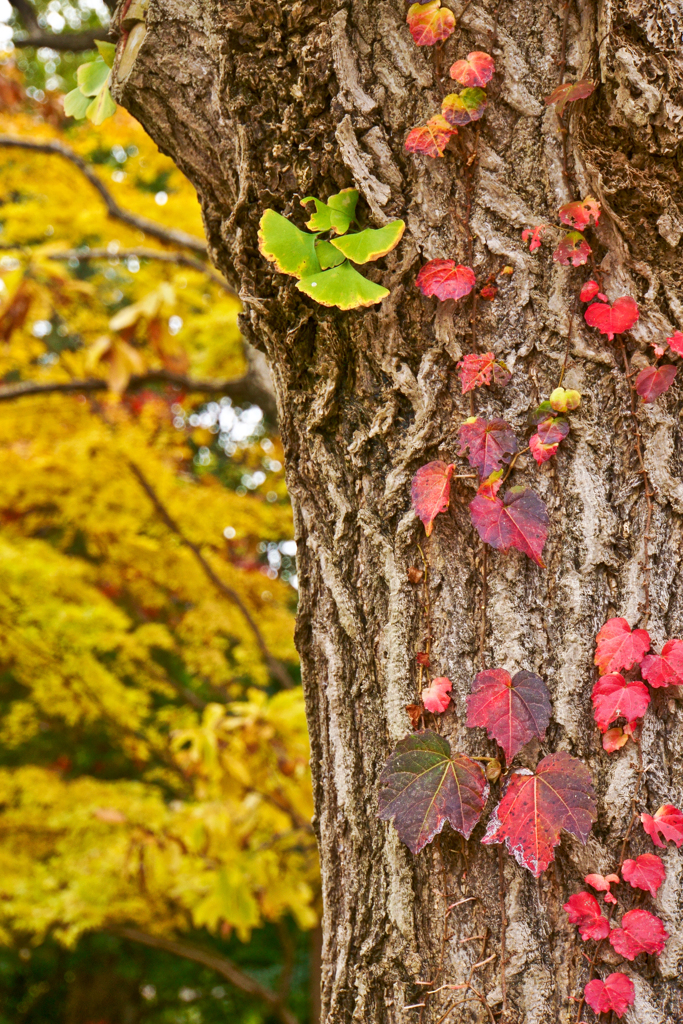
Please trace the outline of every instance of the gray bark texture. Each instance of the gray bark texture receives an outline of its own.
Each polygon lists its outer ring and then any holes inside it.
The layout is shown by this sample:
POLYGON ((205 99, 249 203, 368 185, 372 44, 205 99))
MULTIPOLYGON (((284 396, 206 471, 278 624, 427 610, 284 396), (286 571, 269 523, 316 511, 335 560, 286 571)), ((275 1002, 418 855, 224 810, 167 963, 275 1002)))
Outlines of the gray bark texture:
MULTIPOLYGON (((585 325, 576 294, 590 273, 554 264, 550 245, 531 255, 519 236, 522 228, 556 220, 560 204, 590 194, 603 203, 594 254, 610 299, 630 294, 640 302, 641 318, 626 342, 633 367, 645 365, 650 342, 683 327, 683 184, 683 5, 673 0, 570 0, 566 77, 598 80, 597 92, 570 113, 566 179, 558 119, 543 100, 558 83, 564 8, 540 0, 446 0, 461 21, 440 55, 447 89, 449 64, 476 48, 493 53, 497 68, 479 133, 469 219, 478 282, 506 263, 515 269, 492 302, 478 302, 476 348, 493 351, 514 371, 510 384, 476 391, 476 413, 509 420, 523 448, 529 442, 529 412, 557 386, 573 315, 565 386, 578 388, 584 400, 556 457, 540 469, 527 455, 519 459, 512 482, 532 486, 547 504, 550 526, 543 570, 519 552, 489 552, 484 662, 490 667, 534 670, 548 681, 554 714, 545 740, 526 746, 516 763, 532 768, 549 751, 565 750, 588 764, 598 794, 599 818, 585 847, 565 834, 553 865, 538 880, 503 853, 507 1013, 503 1014, 498 848, 479 844, 498 786, 469 842, 448 829, 416 858, 400 843, 392 825, 377 820, 378 777, 394 744, 411 728, 403 706, 418 699, 416 653, 425 642, 420 589, 407 578, 426 538, 410 504, 410 481, 418 466, 439 457, 470 469, 458 455, 457 428, 470 413, 469 396, 462 396, 455 364, 472 348, 471 301, 439 303, 418 293, 413 280, 426 259, 444 257, 468 264, 466 173, 456 152, 436 160, 404 153, 406 133, 440 109, 434 49, 413 44, 403 0, 149 0, 146 34, 134 59, 121 60, 126 37, 119 44, 117 96, 194 184, 200 197, 212 259, 244 299, 244 337, 265 353, 272 371, 296 525, 301 593, 297 634, 308 710, 324 897, 322 1020, 327 1024, 435 1024, 458 1001, 446 1021, 545 1024, 574 1021, 588 971, 583 945, 561 907, 590 871, 607 873, 617 865, 636 780, 634 744, 607 756, 591 714, 594 637, 609 616, 641 617, 646 505, 619 348, 585 325), (301 198, 356 186, 368 225, 402 217, 408 225, 401 244, 367 274, 392 290, 381 306, 344 313, 312 303, 257 252, 258 221, 269 206, 304 226, 301 198), (470 991, 445 988, 425 999, 423 981, 462 986, 473 964, 492 957, 471 976, 487 1007, 470 991), (443 891, 453 908, 443 929, 443 891)), ((438 725, 457 751, 479 755, 496 754, 483 730, 465 728, 465 699, 478 669, 482 598, 482 546, 470 523, 471 480, 458 480, 424 550, 430 566, 434 671, 453 680, 453 703, 438 725)), ((683 634, 681 385, 679 380, 660 401, 639 409, 647 469, 656 492, 650 544, 652 645, 683 634)), ((621 964, 637 990, 627 1024, 683 1022, 683 848, 661 851, 668 874, 653 906, 671 933, 664 954, 621 964)), ((638 810, 683 801, 683 710, 678 689, 656 690, 643 729, 644 775, 638 810)), ((638 825, 629 856, 655 850, 638 825)), ((625 909, 640 904, 638 893, 622 883, 618 891, 625 909)), ((601 978, 622 961, 605 942, 601 978)))

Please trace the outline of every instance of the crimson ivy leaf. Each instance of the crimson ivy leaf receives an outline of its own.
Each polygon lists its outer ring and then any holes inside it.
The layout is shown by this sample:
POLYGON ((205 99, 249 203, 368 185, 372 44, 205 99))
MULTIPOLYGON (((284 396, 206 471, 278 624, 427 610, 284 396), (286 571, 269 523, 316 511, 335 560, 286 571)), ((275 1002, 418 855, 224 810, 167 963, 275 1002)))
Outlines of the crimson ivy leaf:
POLYGON ((615 301, 611 306, 607 303, 595 302, 588 306, 584 314, 584 318, 589 325, 595 327, 602 333, 607 335, 609 340, 613 340, 614 335, 623 333, 631 328, 639 318, 639 311, 637 303, 630 296, 623 296, 615 301))
POLYGON ((512 774, 502 799, 492 815, 482 842, 488 844, 505 842, 508 850, 521 866, 527 867, 536 878, 545 870, 554 858, 554 848, 559 844, 561 830, 565 830, 585 844, 592 825, 596 818, 596 798, 589 771, 581 761, 563 751, 545 757, 539 764, 535 774, 523 769, 512 774))
POLYGON ((433 527, 433 521, 438 514, 448 509, 450 493, 450 482, 454 467, 438 459, 419 468, 413 477, 411 492, 413 506, 416 513, 425 526, 426 535, 430 537, 433 527))
POLYGON ((492 372, 495 364, 495 353, 490 352, 479 355, 472 353, 465 355, 460 365, 459 372, 461 379, 463 395, 477 387, 490 384, 492 372))
POLYGON ((641 665, 642 676, 653 688, 665 687, 671 685, 683 685, 683 640, 673 639, 664 644, 661 655, 648 655, 643 658, 641 665))
POLYGON ((654 954, 658 954, 662 952, 669 936, 665 929, 661 920, 655 915, 639 908, 628 912, 623 916, 620 928, 613 929, 609 936, 610 943, 617 953, 632 961, 642 952, 654 954))
POLYGON ((645 813, 641 813, 641 821, 644 829, 651 838, 654 844, 659 847, 665 847, 665 843, 659 838, 660 834, 667 840, 673 840, 679 849, 683 843, 683 813, 673 805, 665 804, 658 809, 654 816, 645 813))
POLYGON ((591 698, 594 708, 594 718, 601 732, 605 732, 613 720, 623 716, 629 723, 643 716, 650 702, 650 695, 646 686, 640 681, 627 682, 620 673, 604 675, 594 685, 591 698))
POLYGON ((642 629, 632 630, 625 618, 619 617, 610 619, 603 625, 596 638, 597 643, 594 661, 602 674, 616 672, 622 669, 629 670, 635 664, 640 662, 650 646, 650 638, 648 632, 642 629))
POLYGON ((578 926, 581 937, 584 941, 591 939, 599 940, 607 937, 610 931, 609 921, 603 915, 599 904, 596 898, 585 890, 570 897, 563 907, 568 916, 569 922, 578 926))
POLYGON ((666 877, 665 867, 660 857, 654 854, 644 854, 639 856, 635 860, 629 859, 625 860, 622 867, 622 877, 633 887, 649 891, 653 899, 666 877))
POLYGON ((455 260, 437 259, 429 262, 422 267, 417 276, 415 285, 427 296, 435 296, 442 301, 449 299, 458 299, 467 296, 474 286, 476 278, 471 268, 463 265, 456 265, 455 260))
POLYGON ((671 349, 677 354, 683 356, 683 334, 679 331, 675 331, 674 334, 666 339, 671 349))
POLYGON ((595 1013, 599 1014, 613 1010, 620 1019, 635 1000, 635 986, 629 977, 619 972, 614 972, 603 981, 599 979, 594 979, 587 984, 584 993, 585 1000, 595 1013))
POLYGON ((499 550, 506 551, 513 547, 525 553, 540 566, 545 567, 541 555, 548 531, 549 520, 545 505, 531 489, 520 487, 514 487, 507 491, 502 501, 484 483, 470 505, 472 521, 482 540, 499 550))
POLYGON ((485 727, 489 737, 495 739, 503 749, 508 764, 519 750, 533 737, 543 738, 550 720, 551 708, 547 687, 542 678, 528 671, 519 671, 512 677, 504 669, 493 669, 479 672, 473 681, 471 695, 467 697, 467 727, 485 727))
POLYGON ((452 755, 449 741, 430 730, 424 730, 408 736, 397 744, 380 777, 379 817, 385 821, 393 818, 399 837, 415 855, 436 836, 447 822, 467 839, 478 821, 488 796, 489 787, 483 770, 479 764, 461 753, 452 755))
POLYGON ((678 367, 666 363, 660 367, 652 366, 647 366, 640 371, 636 379, 636 390, 646 404, 654 402, 659 397, 668 390, 677 374, 678 367))
POLYGON ((579 297, 581 302, 589 302, 599 293, 600 289, 598 283, 591 279, 582 286, 579 297))
POLYGON ((511 455, 517 453, 517 442, 513 430, 506 421, 498 419, 489 421, 474 417, 465 421, 459 428, 460 447, 459 454, 464 455, 469 446, 468 462, 477 469, 483 480, 502 467, 502 463, 509 463, 511 455))

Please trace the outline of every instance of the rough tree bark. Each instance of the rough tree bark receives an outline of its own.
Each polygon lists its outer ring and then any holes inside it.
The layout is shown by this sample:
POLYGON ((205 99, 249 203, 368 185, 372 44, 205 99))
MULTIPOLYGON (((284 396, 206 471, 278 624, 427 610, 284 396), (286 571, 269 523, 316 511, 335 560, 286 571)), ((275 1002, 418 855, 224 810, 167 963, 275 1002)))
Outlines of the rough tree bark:
MULTIPOLYGON (((406 132, 439 109, 433 50, 416 48, 406 27, 404 0, 261 0, 149 0, 143 44, 118 75, 117 96, 194 183, 202 205, 212 259, 243 297, 243 333, 267 355, 274 381, 296 525, 301 596, 297 635, 307 701, 324 892, 323 1019, 328 1024, 435 1024, 462 992, 445 990, 429 999, 425 1012, 403 1008, 422 1001, 418 981, 436 977, 442 950, 443 886, 453 903, 474 896, 451 912, 440 983, 462 984, 473 962, 497 954, 475 976, 497 1021, 502 1007, 498 850, 480 845, 481 823, 467 845, 450 830, 415 859, 376 816, 378 776, 390 750, 409 728, 404 706, 417 698, 415 654, 423 640, 419 593, 407 578, 424 534, 409 505, 410 477, 426 460, 457 457, 457 427, 470 412, 454 367, 472 345, 469 302, 439 304, 418 294, 413 278, 426 258, 449 257, 468 263, 465 175, 456 157, 432 160, 403 153, 406 132), (403 243, 370 273, 392 290, 381 306, 343 314, 311 303, 257 253, 257 227, 264 208, 273 207, 303 225, 300 197, 358 187, 369 225, 399 216, 408 222, 403 243)), ((554 716, 546 740, 519 758, 532 767, 548 751, 566 750, 588 763, 599 795, 599 819, 585 848, 565 835, 553 866, 538 881, 504 854, 508 1021, 541 1024, 572 1021, 587 972, 577 934, 560 908, 588 871, 611 869, 629 816, 635 780, 633 747, 605 756, 590 712, 595 633, 609 616, 641 617, 645 504, 618 350, 585 325, 574 298, 587 274, 553 264, 548 249, 531 256, 520 241, 520 228, 554 220, 560 204, 591 193, 604 205, 596 254, 610 298, 629 293, 641 302, 641 320, 626 344, 638 365, 650 339, 682 327, 683 109, 680 42, 683 8, 673 0, 571 0, 568 13, 567 74, 598 79, 598 92, 571 116, 566 180, 556 115, 542 100, 558 82, 564 9, 545 0, 448 0, 461 23, 444 48, 442 67, 475 48, 493 52, 497 67, 480 133, 470 215, 474 264, 479 280, 506 262, 515 271, 494 302, 479 304, 476 345, 505 359, 514 373, 510 385, 476 392, 477 412, 507 418, 526 444, 529 411, 556 386, 574 310, 566 384, 582 391, 583 404, 557 457, 541 470, 523 457, 514 473, 545 499, 551 519, 543 571, 522 554, 489 552, 485 661, 490 666, 537 671, 550 685, 554 716)), ((464 728, 465 697, 479 664, 483 551, 468 519, 469 481, 457 481, 449 514, 440 517, 429 544, 435 668, 454 682, 454 704, 441 725, 457 751, 495 753, 482 731, 464 728)), ((682 513, 678 384, 663 400, 640 411, 647 465, 655 490, 650 627, 655 644, 683 633, 682 513)), ((656 903, 671 936, 664 955, 635 963, 636 1002, 625 1021, 652 1024, 683 1020, 681 858, 672 845, 664 855, 669 874, 656 903)), ((683 713, 677 691, 658 691, 644 729, 643 808, 683 799, 683 713)), ((491 1013, 477 1000, 455 1008, 448 1021, 491 1020, 491 1013)), ((637 830, 632 852, 653 849, 637 830)))

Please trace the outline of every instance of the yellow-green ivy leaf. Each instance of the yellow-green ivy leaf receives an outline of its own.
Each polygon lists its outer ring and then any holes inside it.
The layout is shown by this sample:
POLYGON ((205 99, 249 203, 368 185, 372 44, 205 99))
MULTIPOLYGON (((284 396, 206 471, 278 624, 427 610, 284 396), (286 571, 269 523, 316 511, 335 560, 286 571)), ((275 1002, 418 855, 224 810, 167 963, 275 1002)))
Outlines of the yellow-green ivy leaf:
POLYGON ((321 304, 328 306, 335 306, 343 310, 373 305, 389 295, 389 290, 366 279, 346 261, 341 265, 301 279, 297 285, 298 289, 321 304))
POLYGON ((339 239, 331 239, 331 245, 335 247, 354 263, 361 264, 375 260, 387 254, 398 244, 405 230, 405 224, 401 219, 390 223, 380 229, 366 229, 358 233, 339 239))

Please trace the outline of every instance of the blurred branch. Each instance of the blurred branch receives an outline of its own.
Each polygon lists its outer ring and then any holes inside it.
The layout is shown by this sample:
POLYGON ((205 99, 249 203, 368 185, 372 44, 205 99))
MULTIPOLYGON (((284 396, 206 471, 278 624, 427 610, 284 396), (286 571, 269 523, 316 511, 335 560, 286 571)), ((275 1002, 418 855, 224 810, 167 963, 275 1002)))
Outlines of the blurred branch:
MULTIPOLYGON (((277 417, 273 395, 264 389, 253 374, 247 373, 243 377, 226 380, 197 380, 163 369, 149 371, 143 374, 131 376, 128 389, 137 389, 153 383, 164 383, 174 385, 190 393, 196 393, 225 396, 239 402, 246 400, 260 407, 273 418, 277 417)), ((7 401, 22 397, 55 393, 90 393, 108 390, 108 381, 100 378, 52 382, 23 381, 14 383, 0 384, 0 402, 7 401)))
POLYGON ((267 1003, 282 1024, 300 1024, 294 1015, 283 1003, 280 995, 262 985, 250 975, 244 972, 228 958, 186 942, 144 932, 135 928, 123 927, 112 927, 107 930, 115 936, 145 945, 151 948, 168 952, 203 965, 213 970, 243 992, 256 997, 267 1003))
POLYGON ((152 502, 161 518, 167 526, 190 550, 208 578, 220 592, 238 607, 248 624, 256 640, 258 646, 272 674, 284 688, 292 689, 293 683, 284 666, 270 651, 257 624, 239 594, 220 579, 202 553, 198 546, 185 536, 179 525, 172 517, 139 467, 129 459, 128 464, 131 471, 136 477, 152 502))
MULTIPOLYGON (((53 33, 47 32, 40 26, 35 9, 29 0, 10 0, 11 5, 21 20, 24 28, 28 34, 23 38, 13 37, 14 47, 48 47, 57 51, 68 51, 81 52, 87 50, 94 49, 96 39, 107 39, 108 35, 116 39, 117 34, 104 27, 84 30, 76 33, 53 33)), ((108 8, 112 9, 112 3, 107 3, 108 8)))
POLYGON ((124 209, 119 205, 87 162, 73 150, 57 141, 37 142, 24 138, 0 135, 0 147, 14 147, 50 155, 57 155, 72 162, 90 182, 104 200, 109 215, 163 242, 176 245, 206 254, 207 250, 206 243, 197 237, 176 229, 166 228, 153 221, 124 209))
POLYGON ((182 253, 172 252, 147 248, 138 248, 120 249, 115 252, 111 252, 106 248, 93 248, 86 250, 74 249, 56 253, 50 253, 48 259, 65 262, 74 259, 85 261, 116 258, 124 260, 130 258, 147 259, 170 263, 191 268, 203 273, 229 294, 236 296, 237 294, 224 278, 211 267, 200 260, 182 253))

